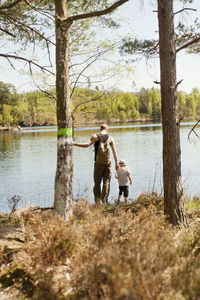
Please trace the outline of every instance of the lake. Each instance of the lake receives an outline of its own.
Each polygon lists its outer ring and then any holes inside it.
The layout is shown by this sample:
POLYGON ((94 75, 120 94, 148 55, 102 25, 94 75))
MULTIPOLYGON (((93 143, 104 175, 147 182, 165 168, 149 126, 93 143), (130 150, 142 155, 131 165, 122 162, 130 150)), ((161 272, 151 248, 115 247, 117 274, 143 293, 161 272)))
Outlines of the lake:
MULTIPOLYGON (((22 200, 20 206, 22 207, 29 205, 52 206, 54 197, 54 182, 56 169, 57 149, 56 127, 39 127, 37 128, 24 128, 23 131, 13 132, 0 132, 0 211, 9 211, 8 203, 8 199, 16 195, 20 196, 22 200)), ((133 184, 130 188, 130 193, 129 198, 134 199, 141 193, 155 191, 162 192, 162 133, 161 124, 141 124, 136 123, 127 125, 110 126, 110 134, 114 137, 119 158, 126 160, 132 174, 133 184)), ((183 123, 181 129, 182 173, 184 190, 186 195, 191 197, 200 195, 200 141, 193 133, 191 143, 188 139, 188 134, 192 127, 192 123, 183 123)), ((74 170, 73 193, 75 199, 82 197, 86 198, 93 204, 93 146, 88 148, 73 147, 74 170)), ((99 127, 87 127, 83 128, 77 128, 75 132, 75 138, 77 142, 84 142, 88 141, 93 133, 98 132, 99 127)), ((112 175, 109 202, 113 202, 117 198, 118 190, 118 185, 117 181, 114 177, 115 172, 113 158, 112 161, 112 175)))

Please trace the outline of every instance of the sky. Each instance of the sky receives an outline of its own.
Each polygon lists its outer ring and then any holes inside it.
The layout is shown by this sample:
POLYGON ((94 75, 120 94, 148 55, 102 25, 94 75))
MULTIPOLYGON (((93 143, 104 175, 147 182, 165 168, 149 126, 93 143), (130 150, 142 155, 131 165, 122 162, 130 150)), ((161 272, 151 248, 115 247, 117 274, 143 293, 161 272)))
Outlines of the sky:
MULTIPOLYGON (((154 38, 158 38, 158 32, 157 15, 155 11, 156 9, 156 0, 130 0, 130 1, 116 10, 115 14, 122 19, 121 26, 118 30, 118 35, 124 36, 128 33, 131 36, 143 39, 154 38)), ((153 81, 160 81, 159 68, 159 59, 153 59, 148 61, 144 58, 140 58, 138 62, 134 63, 132 62, 130 67, 134 67, 134 74, 131 74, 120 80, 118 79, 108 83, 113 87, 116 87, 124 91, 132 91, 134 92, 139 91, 142 87, 147 88, 155 87, 160 88, 153 81)), ((199 74, 200 70, 200 55, 190 55, 182 52, 177 55, 177 81, 183 80, 179 86, 179 90, 182 90, 188 93, 190 93, 194 87, 200 88, 200 78, 199 74)), ((36 89, 31 83, 31 81, 29 77, 15 70, 13 70, 5 60, 1 59, 0 62, 0 81, 7 83, 12 83, 16 88, 18 92, 28 91, 31 89, 36 89)), ((187 4, 185 7, 191 7, 197 9, 197 12, 190 11, 179 14, 176 15, 175 20, 176 22, 180 20, 183 21, 190 25, 196 17, 200 17, 200 0, 195 0, 192 5, 187 4)), ((178 0, 174 0, 175 12, 184 6, 178 0)), ((22 68, 19 63, 17 65, 18 70, 22 68)), ((3 46, 0 47, 3 51, 3 46)))
MULTIPOLYGON (((132 34, 137 37, 143 39, 153 38, 158 39, 158 30, 157 15, 154 11, 157 9, 155 0, 148 1, 146 0, 133 0, 120 9, 120 14, 122 14, 129 18, 130 22, 129 31, 132 27, 132 34)), ((200 88, 200 55, 195 55, 187 54, 183 51, 177 54, 177 81, 183 80, 179 86, 179 90, 182 90, 188 93, 190 93, 194 87, 200 88)), ((135 84, 134 86, 129 82, 124 81, 121 85, 123 90, 130 90, 131 86, 136 90, 140 90, 142 87, 149 88, 153 86, 158 88, 158 85, 154 84, 154 81, 160 81, 159 62, 158 58, 147 61, 145 58, 135 64, 136 69, 133 78, 135 84)), ((185 4, 185 7, 189 7, 197 9, 197 12, 190 11, 175 15, 175 22, 182 21, 186 22, 186 24, 191 24, 196 17, 200 18, 200 1, 196 0, 192 5, 185 4)), ((174 11, 179 11, 183 6, 179 1, 175 1, 174 7, 174 11)))

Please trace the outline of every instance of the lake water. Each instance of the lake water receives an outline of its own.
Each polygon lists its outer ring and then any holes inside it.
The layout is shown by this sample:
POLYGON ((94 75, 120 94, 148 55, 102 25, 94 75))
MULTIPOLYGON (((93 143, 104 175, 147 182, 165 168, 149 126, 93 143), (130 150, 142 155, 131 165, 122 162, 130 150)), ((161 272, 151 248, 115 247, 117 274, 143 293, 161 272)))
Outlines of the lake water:
MULTIPOLYGON (((0 210, 9 212, 8 199, 16 195, 22 197, 21 206, 31 205, 52 206, 54 197, 54 183, 56 167, 57 149, 56 127, 46 128, 43 127, 39 128, 26 128, 22 131, 16 132, 0 132, 0 210)), ((150 192, 155 191, 162 192, 162 133, 160 124, 134 124, 110 127, 110 134, 114 137, 119 158, 126 160, 131 172, 133 180, 133 184, 130 188, 130 198, 135 199, 141 192, 150 192)), ((192 123, 185 123, 181 128, 182 170, 183 184, 186 195, 190 197, 200 195, 200 140, 193 134, 191 143, 188 139, 188 133, 192 127, 192 123)), ((83 148, 73 147, 74 169, 73 193, 75 198, 83 197, 88 199, 92 204, 93 200, 93 147, 87 148, 83 148)), ((99 127, 92 128, 80 128, 75 131, 76 142, 84 142, 88 141, 93 133, 98 131, 99 127)), ((112 160, 112 172, 111 187, 109 201, 112 202, 116 199, 118 192, 118 186, 117 181, 114 177, 115 172, 113 158, 112 160)))

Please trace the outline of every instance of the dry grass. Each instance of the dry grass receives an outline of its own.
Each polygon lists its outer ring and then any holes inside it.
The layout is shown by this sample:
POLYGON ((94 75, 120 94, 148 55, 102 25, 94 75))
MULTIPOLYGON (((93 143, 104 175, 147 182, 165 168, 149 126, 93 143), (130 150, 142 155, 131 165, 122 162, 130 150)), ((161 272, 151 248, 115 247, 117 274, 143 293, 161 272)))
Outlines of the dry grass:
POLYGON ((61 218, 51 212, 37 213, 26 214, 22 223, 26 232, 26 240, 22 249, 12 257, 12 261, 4 269, 0 281, 5 287, 5 276, 9 275, 11 279, 9 284, 22 290, 27 299, 61 299, 71 300, 86 299, 123 300, 127 299, 134 300, 166 300, 199 299, 200 291, 200 228, 198 219, 191 223, 188 229, 182 229, 173 227, 166 222, 162 213, 163 207, 163 199, 156 195, 151 196, 143 194, 133 204, 115 206, 105 210, 101 207, 96 207, 82 200, 73 205, 74 216, 67 223, 61 218), (16 277, 12 279, 12 274, 16 277))

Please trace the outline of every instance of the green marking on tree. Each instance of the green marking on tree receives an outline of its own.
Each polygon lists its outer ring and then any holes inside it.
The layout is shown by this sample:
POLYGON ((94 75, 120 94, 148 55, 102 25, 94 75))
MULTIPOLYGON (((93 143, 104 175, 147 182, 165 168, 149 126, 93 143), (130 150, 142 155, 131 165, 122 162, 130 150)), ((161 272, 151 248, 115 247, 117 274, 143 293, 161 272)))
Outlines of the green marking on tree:
POLYGON ((59 128, 58 131, 58 136, 67 136, 72 137, 72 128, 59 128))

